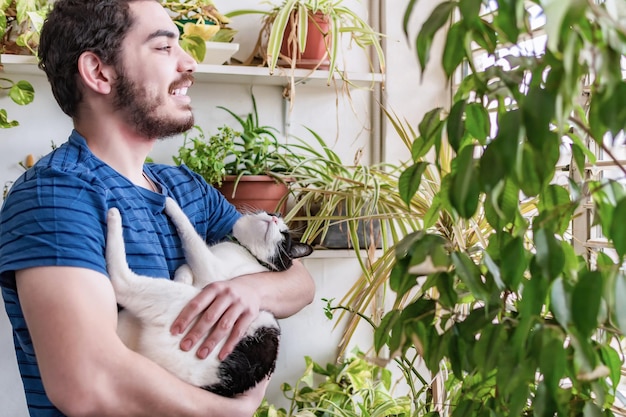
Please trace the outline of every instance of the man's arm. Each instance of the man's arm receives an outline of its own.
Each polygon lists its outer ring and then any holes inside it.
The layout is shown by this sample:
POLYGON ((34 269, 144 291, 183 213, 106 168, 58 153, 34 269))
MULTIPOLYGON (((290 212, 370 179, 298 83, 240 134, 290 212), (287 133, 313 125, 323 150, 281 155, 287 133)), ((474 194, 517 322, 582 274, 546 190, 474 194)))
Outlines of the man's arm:
POLYGON ((233 349, 251 323, 258 316, 260 309, 269 311, 279 318, 284 318, 296 313, 313 301, 315 286, 313 279, 301 262, 294 260, 293 266, 289 270, 281 272, 265 272, 237 277, 228 281, 215 282, 206 286, 183 310, 172 325, 172 333, 177 335, 188 331, 181 341, 181 349, 188 351, 202 341, 197 350, 197 357, 204 359, 224 337, 228 337, 219 354, 219 359, 224 359, 233 349), (189 325, 197 318, 200 319, 187 331, 189 325))
POLYGON ((267 385, 266 381, 235 400, 221 397, 185 383, 144 357, 128 349, 116 335, 117 311, 114 292, 107 277, 95 271, 70 267, 37 267, 16 272, 18 294, 36 353, 46 393, 55 406, 69 416, 189 416, 251 416, 261 401, 267 385))

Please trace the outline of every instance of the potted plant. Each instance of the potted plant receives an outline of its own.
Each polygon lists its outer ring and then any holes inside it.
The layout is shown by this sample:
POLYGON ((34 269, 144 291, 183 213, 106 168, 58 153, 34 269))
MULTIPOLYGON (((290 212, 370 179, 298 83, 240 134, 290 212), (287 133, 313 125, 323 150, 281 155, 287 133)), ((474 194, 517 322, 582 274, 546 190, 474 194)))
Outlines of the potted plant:
POLYGON ((0 4, 0 25, 1 53, 5 54, 28 55, 36 55, 36 51, 39 44, 39 34, 45 18, 51 7, 51 3, 46 0, 13 0, 11 1, 5 1, 0 4))
MULTIPOLYGON (((28 1, 23 0, 13 0, 0 3, 0 54, 35 55, 39 42, 39 33, 46 15, 51 7, 47 0, 28 1)), ((0 90, 5 90, 13 102, 20 105, 30 104, 34 99, 34 88, 30 82, 23 80, 15 81, 6 77, 0 77, 0 90)), ((17 121, 9 119, 5 109, 0 109, 0 128, 8 128, 20 125, 17 121)), ((0 56, 0 72, 2 69, 2 60, 0 56)))
POLYGON ((194 126, 192 130, 185 132, 183 145, 178 150, 178 155, 173 157, 174 162, 179 165, 184 164, 193 171, 200 175, 210 184, 220 187, 226 174, 225 160, 231 153, 234 149, 235 138, 239 137, 241 133, 233 131, 229 126, 223 126, 218 129, 217 133, 207 138, 203 129, 199 126, 194 126))
POLYGON ((368 166, 357 161, 353 164, 344 163, 341 159, 325 142, 321 136, 311 129, 306 128, 311 134, 312 140, 307 141, 300 138, 294 138, 295 142, 289 144, 292 169, 288 174, 292 179, 291 189, 295 203, 285 218, 290 222, 303 224, 292 228, 303 231, 300 240, 327 248, 344 249, 354 248, 356 250, 381 247, 388 248, 390 243, 387 237, 417 228, 428 206, 419 201, 409 210, 395 191, 400 167, 383 163, 368 166))
MULTIPOLYGON (((16 82, 6 77, 0 77, 0 90, 4 90, 8 91, 8 95, 15 104, 24 105, 31 103, 34 99, 34 88, 28 81, 22 80, 16 82)), ((0 109, 0 128, 11 128, 19 125, 18 121, 9 119, 6 109, 0 109)), ((1 68, 1 61, 0 66, 1 68)))
MULTIPOLYGON (((415 162, 402 173, 399 192, 407 203, 424 178, 423 155, 432 151, 435 157, 428 165, 440 173, 442 186, 433 198, 433 218, 445 215, 456 221, 472 222, 481 215, 492 229, 472 246, 458 247, 426 221, 424 230, 408 235, 395 249, 395 260, 388 284, 396 294, 395 304, 383 317, 375 333, 375 346, 401 354, 408 349, 417 349, 427 367, 436 374, 443 365, 452 372, 448 409, 452 416, 614 415, 624 360, 620 345, 626 330, 626 313, 622 300, 626 295, 626 277, 622 267, 626 253, 626 232, 623 219, 626 214, 626 188, 620 179, 597 179, 576 173, 592 172, 596 162, 590 143, 613 155, 606 143, 623 131, 626 121, 623 110, 626 85, 620 64, 626 45, 622 9, 611 9, 616 3, 574 2, 557 3, 539 0, 531 3, 498 1, 487 17, 481 14, 481 3, 443 2, 437 6, 421 28, 415 42, 421 67, 428 65, 433 37, 446 27, 441 64, 450 80, 463 65, 472 69, 463 76, 449 110, 434 109, 425 116, 412 146, 415 162), (536 9, 532 12, 545 17, 546 49, 540 54, 502 56, 495 65, 482 70, 470 43, 480 45, 489 57, 535 36, 526 5, 536 9), (593 207, 595 222, 610 244, 607 251, 577 250, 568 228, 585 204, 593 207), (562 146, 571 149, 570 178, 566 186, 553 182, 562 146), (445 142, 455 151, 447 172, 438 161, 445 142), (431 253, 434 268, 415 270, 431 253), (534 198, 534 211, 523 213, 525 198, 534 198)), ((410 2, 405 19, 405 31, 415 2, 410 2)), ((623 173, 624 165, 614 159, 615 166, 623 173)))
MULTIPOLYGON (((217 106, 233 116, 238 123, 240 130, 235 130, 228 127, 221 128, 218 133, 207 140, 203 134, 193 138, 186 136, 185 142, 178 152, 178 157, 174 158, 175 162, 185 164, 202 175, 208 182, 213 184, 240 210, 260 209, 272 212, 284 212, 289 190, 287 184, 288 178, 283 174, 288 173, 289 149, 279 142, 276 129, 270 126, 260 125, 255 98, 252 96, 253 110, 243 118, 225 107, 217 106)), ((202 133, 201 128, 195 131, 202 133)))
POLYGON ((329 83, 336 74, 346 77, 338 68, 337 61, 342 43, 342 36, 346 35, 365 52, 371 46, 375 51, 379 68, 375 68, 374 62, 370 59, 371 72, 379 71, 384 73, 385 61, 379 34, 361 17, 353 10, 342 4, 343 0, 285 0, 281 3, 274 5, 269 11, 259 10, 237 10, 227 14, 231 17, 252 13, 264 14, 264 19, 255 50, 252 55, 260 54, 272 73, 282 57, 290 68, 323 68, 329 71, 329 83), (323 51, 322 56, 313 58, 302 55, 314 50, 323 51), (307 40, 316 39, 321 45, 308 44, 307 40))
POLYGON ((221 63, 228 59, 238 48, 237 44, 229 45, 232 41, 236 31, 228 27, 230 20, 218 11, 212 0, 182 0, 180 1, 162 1, 163 6, 171 12, 171 18, 178 26, 181 34, 180 43, 182 48, 190 54, 199 63, 203 63, 207 57, 207 47, 211 47, 211 54, 219 54, 219 57, 212 56, 215 63, 221 63))
POLYGON ((408 396, 393 396, 392 391, 392 376, 390 371, 369 361, 363 353, 357 350, 352 352, 336 364, 328 364, 324 367, 314 361, 309 357, 305 357, 306 368, 303 374, 293 385, 284 382, 281 386, 284 395, 290 402, 289 409, 278 407, 264 400, 253 417, 284 417, 307 416, 314 417, 335 416, 367 416, 410 417, 411 413, 411 402, 408 396))

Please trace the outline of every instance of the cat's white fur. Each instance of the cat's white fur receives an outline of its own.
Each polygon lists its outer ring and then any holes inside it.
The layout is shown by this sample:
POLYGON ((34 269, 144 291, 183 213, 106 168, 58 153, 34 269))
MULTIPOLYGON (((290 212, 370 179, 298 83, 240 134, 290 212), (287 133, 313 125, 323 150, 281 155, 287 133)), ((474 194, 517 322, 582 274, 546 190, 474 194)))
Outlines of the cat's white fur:
MULTIPOLYGON (((154 278, 137 275, 129 269, 126 258, 120 213, 116 208, 110 209, 108 215, 108 230, 106 250, 107 267, 118 303, 124 307, 118 318, 118 333, 123 342, 131 349, 151 359, 183 380, 197 386, 208 386, 219 382, 217 371, 220 361, 216 358, 224 342, 219 344, 206 359, 198 359, 194 351, 184 352, 179 347, 182 336, 170 334, 170 327, 183 308, 208 283, 267 270, 250 252, 254 253, 259 259, 269 259, 277 245, 273 244, 282 238, 281 232, 288 228, 282 220, 263 212, 242 216, 235 224, 233 233, 242 244, 248 247, 250 251, 235 242, 224 242, 208 247, 192 226, 187 217, 174 200, 167 198, 166 212, 176 227, 182 242, 188 264, 176 271, 174 280, 154 278)), ((251 335, 260 327, 278 328, 278 324, 272 314, 263 310, 250 327, 246 335, 251 335)))

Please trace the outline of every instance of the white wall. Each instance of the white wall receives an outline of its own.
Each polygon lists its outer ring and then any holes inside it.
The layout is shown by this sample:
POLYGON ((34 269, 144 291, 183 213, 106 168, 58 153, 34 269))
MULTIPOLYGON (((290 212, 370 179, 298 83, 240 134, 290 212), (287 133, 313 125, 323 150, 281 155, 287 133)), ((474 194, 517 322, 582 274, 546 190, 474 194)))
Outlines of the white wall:
MULTIPOLYGON (((351 90, 350 100, 344 95, 337 96, 333 88, 305 85, 298 87, 292 112, 285 117, 282 87, 272 86, 202 82, 195 85, 191 91, 197 123, 209 132, 232 119, 216 106, 221 105, 243 115, 252 109, 249 95, 251 87, 257 99, 261 123, 283 128, 290 122, 290 134, 307 137, 303 125, 313 128, 349 163, 358 148, 364 148, 367 162, 370 152, 370 138, 371 94, 365 91, 351 90)), ((324 318, 322 297, 340 299, 360 273, 358 265, 354 259, 338 252, 327 255, 318 252, 304 261, 317 283, 316 301, 295 316, 281 322, 284 335, 277 370, 268 393, 271 403, 284 403, 279 387, 282 382, 294 383, 304 369, 304 356, 308 355, 322 364, 334 360, 341 329, 332 330, 334 323, 324 318)), ((22 75, 35 86, 36 100, 26 107, 15 106, 7 97, 0 96, 0 108, 8 109, 9 117, 19 120, 22 126, 7 130, 0 130, 0 185, 17 178, 23 170, 18 165, 29 153, 39 157, 49 151, 51 140, 58 145, 67 139, 72 123, 56 106, 44 75, 22 75)), ((447 101, 447 89, 436 65, 426 74, 424 83, 420 85, 413 47, 408 44, 401 31, 401 20, 407 0, 388 2, 381 0, 386 7, 387 46, 387 78, 385 86, 385 100, 396 112, 416 124, 424 113, 434 105, 444 105, 447 101)), ((4 309, 0 310, 0 417, 27 417, 19 376, 15 362, 10 327, 4 309)), ((237 58, 244 59, 256 41, 256 16, 234 21, 240 31, 236 39, 241 45, 237 58)), ((387 124, 383 124, 385 152, 388 160, 406 160, 408 156, 387 124)), ((157 162, 172 163, 171 157, 183 141, 181 137, 158 142, 150 156, 157 162)), ((438 0, 422 0, 411 24, 415 31, 438 0)), ((364 71, 368 68, 357 50, 349 51, 349 70, 364 71)), ((355 343, 367 349, 371 342, 367 331, 361 331, 355 343)), ((255 0, 237 2, 237 8, 258 7, 255 0)), ((346 0, 346 4, 364 10, 368 2, 346 0)), ((233 8, 230 2, 219 0, 216 6, 225 12, 233 8)))

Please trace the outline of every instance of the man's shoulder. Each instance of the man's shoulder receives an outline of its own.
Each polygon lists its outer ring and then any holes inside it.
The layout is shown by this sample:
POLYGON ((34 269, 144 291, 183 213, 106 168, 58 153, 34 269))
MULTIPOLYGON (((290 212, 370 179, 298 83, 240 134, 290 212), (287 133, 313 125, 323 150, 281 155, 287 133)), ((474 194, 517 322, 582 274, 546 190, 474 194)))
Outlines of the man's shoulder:
POLYGON ((215 190, 206 183, 202 177, 183 165, 177 166, 161 164, 146 164, 149 170, 161 184, 166 186, 170 193, 181 205, 190 200, 202 200, 211 199, 212 194, 215 190))
POLYGON ((173 185, 182 185, 192 183, 196 186, 199 184, 205 183, 201 176, 194 172, 184 165, 177 166, 164 164, 148 163, 146 165, 151 172, 161 181, 173 185))

